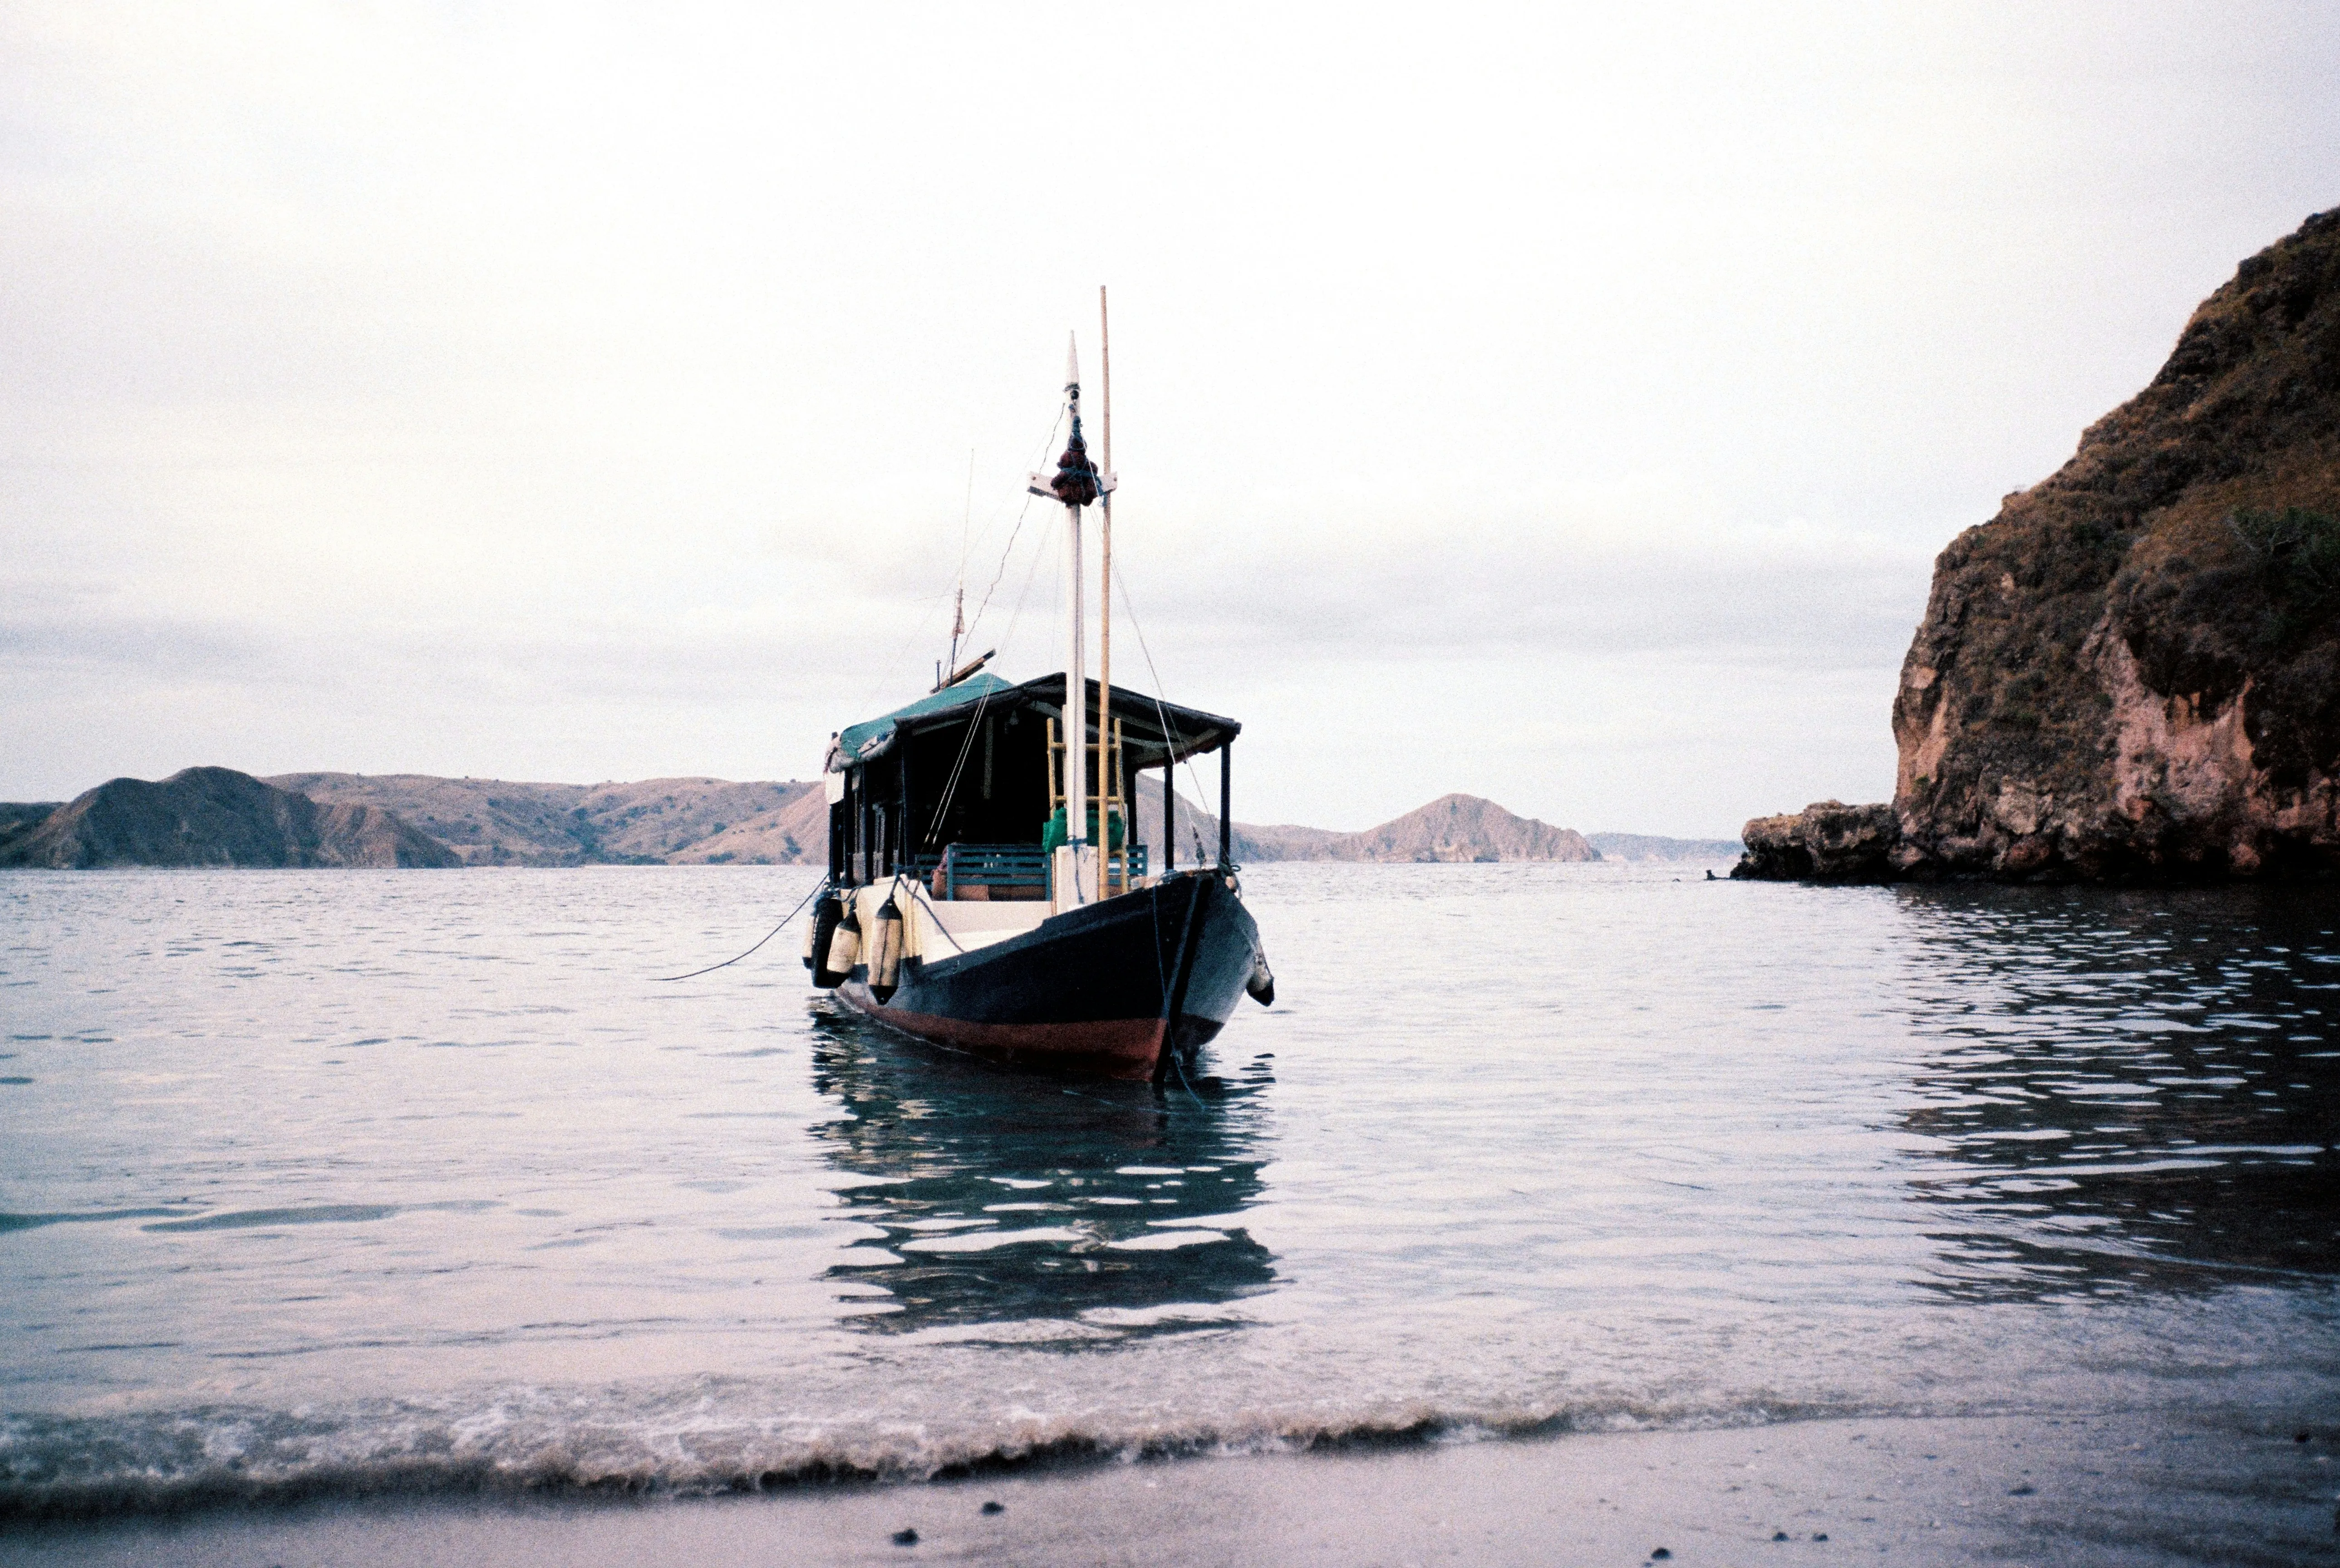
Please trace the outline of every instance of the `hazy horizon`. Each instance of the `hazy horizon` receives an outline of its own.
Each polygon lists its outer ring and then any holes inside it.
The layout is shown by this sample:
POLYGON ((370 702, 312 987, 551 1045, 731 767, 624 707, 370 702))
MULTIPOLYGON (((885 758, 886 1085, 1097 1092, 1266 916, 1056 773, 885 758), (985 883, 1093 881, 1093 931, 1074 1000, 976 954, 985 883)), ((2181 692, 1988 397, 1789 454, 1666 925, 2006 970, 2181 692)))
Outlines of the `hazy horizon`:
POLYGON ((2339 14, 2308 5, 1941 12, 1476 9, 1402 20, 1247 9, 820 12, 511 6, 362 14, 253 5, 192 14, 30 4, 0 15, 0 799, 45 800, 192 765, 557 780, 814 777, 830 732, 925 693, 959 578, 1011 678, 1055 666, 1055 518, 1021 493, 1052 424, 1066 329, 1078 331, 1095 399, 1096 285, 1113 287, 1116 551, 1145 646, 1116 597, 1115 680, 1237 718, 1235 817, 1353 831, 1456 791, 1563 826, 1726 839, 1750 815, 1891 793, 1889 705, 1938 550, 2068 458, 2081 429, 2148 381, 2193 306, 2253 253, 2340 201, 2339 14))

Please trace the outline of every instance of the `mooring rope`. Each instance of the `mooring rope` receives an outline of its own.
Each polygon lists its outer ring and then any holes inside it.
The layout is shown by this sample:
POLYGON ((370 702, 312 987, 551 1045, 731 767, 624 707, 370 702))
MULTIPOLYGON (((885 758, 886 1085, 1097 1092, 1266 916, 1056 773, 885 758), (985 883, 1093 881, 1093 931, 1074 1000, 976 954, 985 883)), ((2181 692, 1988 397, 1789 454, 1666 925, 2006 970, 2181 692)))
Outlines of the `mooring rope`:
POLYGON ((655 982, 662 983, 688 980, 734 964, 751 955, 770 941, 808 906, 830 887, 829 879, 826 877, 777 925, 755 944, 739 955, 717 964, 679 975, 655 978, 655 982))

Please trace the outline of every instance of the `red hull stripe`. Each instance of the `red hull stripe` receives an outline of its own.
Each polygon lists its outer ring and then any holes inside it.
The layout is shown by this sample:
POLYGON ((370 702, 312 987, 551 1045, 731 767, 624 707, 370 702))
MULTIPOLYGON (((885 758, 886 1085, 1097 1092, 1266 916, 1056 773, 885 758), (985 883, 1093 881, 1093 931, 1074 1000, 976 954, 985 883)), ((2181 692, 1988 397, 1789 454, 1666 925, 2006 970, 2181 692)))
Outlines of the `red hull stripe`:
POLYGON ((878 1005, 858 985, 848 985, 838 991, 849 1004, 893 1028, 927 1040, 997 1060, 1092 1068, 1123 1077, 1149 1078, 1162 1048, 1165 1028, 1159 1019, 1104 1021, 1062 1023, 1003 1024, 975 1022, 878 1005))

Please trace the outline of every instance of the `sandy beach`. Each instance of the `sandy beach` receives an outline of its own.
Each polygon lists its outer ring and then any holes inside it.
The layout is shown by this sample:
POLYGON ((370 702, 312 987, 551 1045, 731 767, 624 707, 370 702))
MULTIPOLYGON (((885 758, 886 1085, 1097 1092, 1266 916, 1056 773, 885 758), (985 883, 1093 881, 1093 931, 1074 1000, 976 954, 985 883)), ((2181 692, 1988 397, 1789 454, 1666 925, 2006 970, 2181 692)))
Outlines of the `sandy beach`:
POLYGON ((19 1526, 0 1536, 0 1556, 25 1564, 97 1566, 167 1562, 195 1567, 486 1564, 565 1565, 980 1563, 1073 1564, 1710 1564, 1786 1563, 2286 1564, 2340 1562, 2334 1512, 2340 1427, 2172 1424, 2165 1416, 2109 1414, 2087 1417, 1829 1420, 1714 1431, 1601 1434, 1362 1453, 1262 1456, 1019 1473, 914 1486, 808 1488, 753 1498, 468 1504, 376 1501, 124 1522, 19 1526))

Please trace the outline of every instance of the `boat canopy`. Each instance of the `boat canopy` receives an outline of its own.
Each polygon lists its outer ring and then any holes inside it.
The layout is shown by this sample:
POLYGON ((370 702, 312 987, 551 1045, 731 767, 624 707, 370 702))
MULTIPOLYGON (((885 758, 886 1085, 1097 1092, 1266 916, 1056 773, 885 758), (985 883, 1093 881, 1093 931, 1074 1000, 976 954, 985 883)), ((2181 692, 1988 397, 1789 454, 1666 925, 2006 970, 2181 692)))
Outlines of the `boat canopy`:
MULTIPOLYGON (((843 772, 883 757, 907 736, 960 727, 974 721, 977 713, 1001 714, 1029 710, 1055 718, 1062 715, 1066 678, 1058 671, 1017 685, 984 672, 874 719, 852 725, 840 732, 828 759, 828 772, 843 772)), ((1241 732, 1237 721, 1175 705, 1117 685, 1112 692, 1111 715, 1120 725, 1125 764, 1133 769, 1157 767, 1220 748, 1241 732)), ((1094 715, 1099 686, 1093 679, 1086 682, 1086 712, 1094 715)))

